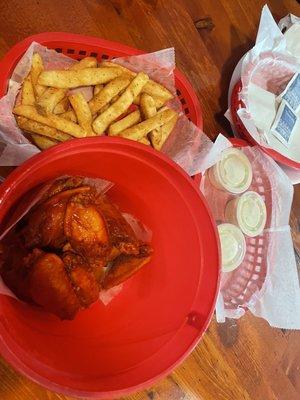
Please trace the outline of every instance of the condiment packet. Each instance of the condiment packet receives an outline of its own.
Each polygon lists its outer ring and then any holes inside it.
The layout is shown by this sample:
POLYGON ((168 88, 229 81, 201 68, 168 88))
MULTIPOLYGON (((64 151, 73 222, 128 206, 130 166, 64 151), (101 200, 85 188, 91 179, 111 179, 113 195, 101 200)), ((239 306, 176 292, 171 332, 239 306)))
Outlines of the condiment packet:
POLYGON ((282 143, 289 148, 293 135, 300 135, 300 118, 296 114, 289 106, 286 101, 283 100, 279 108, 274 122, 271 128, 271 133, 282 143))
POLYGON ((276 104, 276 95, 251 82, 248 87, 248 97, 249 111, 252 118, 257 128, 261 130, 264 133, 268 133, 275 118, 276 114, 277 105, 276 104))
POLYGON ((280 100, 285 100, 292 110, 297 113, 300 109, 300 73, 296 72, 288 84, 283 92, 276 98, 280 100))

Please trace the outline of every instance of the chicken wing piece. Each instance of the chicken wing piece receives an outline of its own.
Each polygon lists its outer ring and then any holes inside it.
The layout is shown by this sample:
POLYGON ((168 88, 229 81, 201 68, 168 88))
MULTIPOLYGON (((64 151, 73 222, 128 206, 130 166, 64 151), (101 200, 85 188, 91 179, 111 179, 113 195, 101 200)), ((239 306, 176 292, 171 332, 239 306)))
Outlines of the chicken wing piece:
POLYGON ((43 196, 40 202, 41 203, 53 196, 63 191, 76 188, 82 186, 82 183, 84 178, 83 177, 75 176, 77 177, 73 177, 58 179, 52 184, 51 184, 46 192, 43 196))
POLYGON ((5 283, 15 294, 20 300, 30 301, 30 295, 28 292, 28 288, 27 281, 31 266, 28 260, 29 251, 24 246, 20 238, 13 233, 8 235, 5 240, 1 243, 0 268, 0 273, 5 283))
POLYGON ((39 250, 37 254, 34 250, 32 256, 34 259, 29 278, 28 286, 30 295, 32 299, 36 304, 41 306, 44 310, 53 313, 62 319, 73 319, 81 307, 80 303, 77 297, 70 281, 63 262, 57 255, 50 253, 45 253, 39 250))
POLYGON ((107 263, 107 259, 102 257, 88 257, 87 260, 89 266, 98 284, 98 289, 99 291, 99 287, 104 275, 105 270, 104 266, 105 267, 107 263))
POLYGON ((45 247, 61 248, 66 241, 64 234, 64 221, 67 203, 70 197, 75 194, 89 191, 91 187, 83 186, 78 188, 67 190, 59 193, 53 196, 45 202, 41 204, 27 216, 27 224, 23 231, 23 235, 25 242, 26 248, 45 247))
POLYGON ((98 209, 104 217, 107 227, 111 244, 117 248, 121 253, 139 255, 139 243, 131 227, 122 215, 118 208, 114 205, 104 196, 97 196, 95 203, 98 209))
POLYGON ((64 223, 64 232, 66 237, 75 251, 84 255, 92 257, 101 256, 107 254, 110 249, 109 239, 105 221, 102 216, 97 210, 94 204, 94 193, 86 193, 73 196, 67 204, 64 223))
POLYGON ((74 188, 62 191, 56 195, 52 196, 43 203, 43 205, 51 206, 65 200, 68 200, 73 196, 77 194, 86 193, 91 191, 91 187, 89 186, 81 186, 77 188, 74 188))
POLYGON ((105 271, 107 266, 111 264, 114 259, 118 257, 121 253, 120 252, 116 247, 112 247, 107 255, 103 257, 95 256, 97 257, 92 257, 90 256, 86 257, 87 262, 100 288, 100 285, 104 277, 105 271))
POLYGON ((152 248, 148 245, 145 244, 140 246, 140 252, 138 256, 128 255, 122 254, 116 258, 113 262, 111 267, 109 267, 103 279, 102 284, 102 289, 108 289, 117 285, 123 282, 132 276, 140 270, 142 266, 149 262, 151 258, 152 248))
POLYGON ((83 186, 83 178, 76 177, 58 180, 48 189, 42 200, 26 216, 11 234, 1 243, 0 254, 0 272, 6 284, 19 298, 35 304, 63 319, 73 319, 79 310, 87 307, 98 299, 100 288, 108 289, 121 283, 128 279, 150 260, 152 251, 150 245, 142 243, 137 239, 134 232, 117 207, 104 196, 97 193, 96 189, 89 185, 83 186))
POLYGON ((87 307, 98 299, 99 295, 99 286, 95 277, 93 273, 90 269, 90 267, 86 260, 84 260, 81 256, 71 252, 68 252, 63 255, 63 261, 65 265, 67 272, 78 299, 82 307, 86 308, 87 307))
POLYGON ((65 241, 63 229, 63 224, 66 206, 66 201, 61 201, 48 207, 42 205, 32 212, 28 219, 28 223, 23 232, 26 248, 42 247, 49 246, 56 248, 61 247, 65 241))

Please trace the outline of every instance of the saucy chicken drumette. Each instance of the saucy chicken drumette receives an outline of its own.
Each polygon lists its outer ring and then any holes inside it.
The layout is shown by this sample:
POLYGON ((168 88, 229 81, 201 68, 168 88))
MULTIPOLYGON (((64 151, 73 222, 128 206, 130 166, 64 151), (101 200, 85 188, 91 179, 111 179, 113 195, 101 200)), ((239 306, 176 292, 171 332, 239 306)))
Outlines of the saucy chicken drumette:
POLYGON ((150 260, 152 250, 149 244, 139 241, 133 231, 116 206, 112 204, 106 196, 98 194, 92 186, 83 184, 83 179, 77 177, 59 180, 52 185, 37 206, 29 212, 10 234, 3 241, 0 267, 3 280, 12 291, 21 299, 40 306, 45 310, 53 313, 62 319, 73 319, 79 310, 87 307, 98 299, 100 290, 108 289, 125 281, 150 260))

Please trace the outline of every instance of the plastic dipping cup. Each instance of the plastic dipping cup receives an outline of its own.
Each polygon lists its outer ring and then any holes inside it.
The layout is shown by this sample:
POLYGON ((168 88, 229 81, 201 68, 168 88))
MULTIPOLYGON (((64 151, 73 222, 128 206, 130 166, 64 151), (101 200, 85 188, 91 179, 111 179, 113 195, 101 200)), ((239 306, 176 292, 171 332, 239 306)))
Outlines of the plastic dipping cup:
POLYGON ((251 191, 245 193, 239 197, 228 202, 226 206, 225 212, 225 216, 228 221, 229 222, 238 226, 239 226, 243 233, 248 236, 253 237, 260 235, 263 231, 266 223, 266 219, 267 215, 265 203, 262 197, 258 193, 251 191))
POLYGON ((251 184, 252 180, 252 168, 249 160, 245 154, 241 150, 234 148, 230 148, 223 151, 221 160, 208 170, 208 175, 211 182, 215 187, 219 189, 228 191, 234 194, 238 194, 242 193, 248 189, 251 184))
POLYGON ((222 270, 224 272, 228 272, 232 271, 238 267, 242 262, 245 256, 246 250, 246 243, 245 238, 241 230, 235 225, 229 223, 226 223, 218 225, 218 230, 221 246, 222 270))

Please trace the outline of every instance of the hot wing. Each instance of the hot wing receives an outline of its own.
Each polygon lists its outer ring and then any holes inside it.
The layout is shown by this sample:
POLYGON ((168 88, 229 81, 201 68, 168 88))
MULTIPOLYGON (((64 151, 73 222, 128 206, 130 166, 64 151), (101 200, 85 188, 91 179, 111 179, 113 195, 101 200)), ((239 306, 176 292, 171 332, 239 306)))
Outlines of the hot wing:
POLYGON ((141 267, 150 261, 152 251, 149 245, 144 245, 140 247, 140 252, 137 256, 122 254, 115 259, 113 264, 108 269, 103 279, 102 284, 102 289, 108 289, 115 286, 120 284, 128 279, 141 269, 141 267))
POLYGON ((107 254, 109 250, 109 239, 105 221, 102 216, 96 208, 94 204, 94 193, 85 193, 81 194, 75 195, 69 200, 65 213, 64 222, 64 232, 65 236, 75 251, 91 256, 101 256, 107 254))
POLYGON ((37 249, 38 255, 33 252, 32 256, 35 258, 32 263, 28 285, 29 292, 33 301, 44 308, 44 309, 57 315, 63 319, 72 319, 82 306, 72 286, 63 262, 56 254, 44 253, 37 249))
POLYGON ((97 300, 101 289, 108 289, 125 281, 150 261, 152 250, 150 246, 138 240, 134 232, 117 207, 105 196, 98 194, 95 188, 89 185, 83 185, 83 178, 75 177, 58 180, 50 186, 40 201, 14 229, 0 246, 0 272, 6 284, 19 298, 42 307, 46 311, 53 313, 62 319, 73 319, 78 311, 87 307, 97 300))

